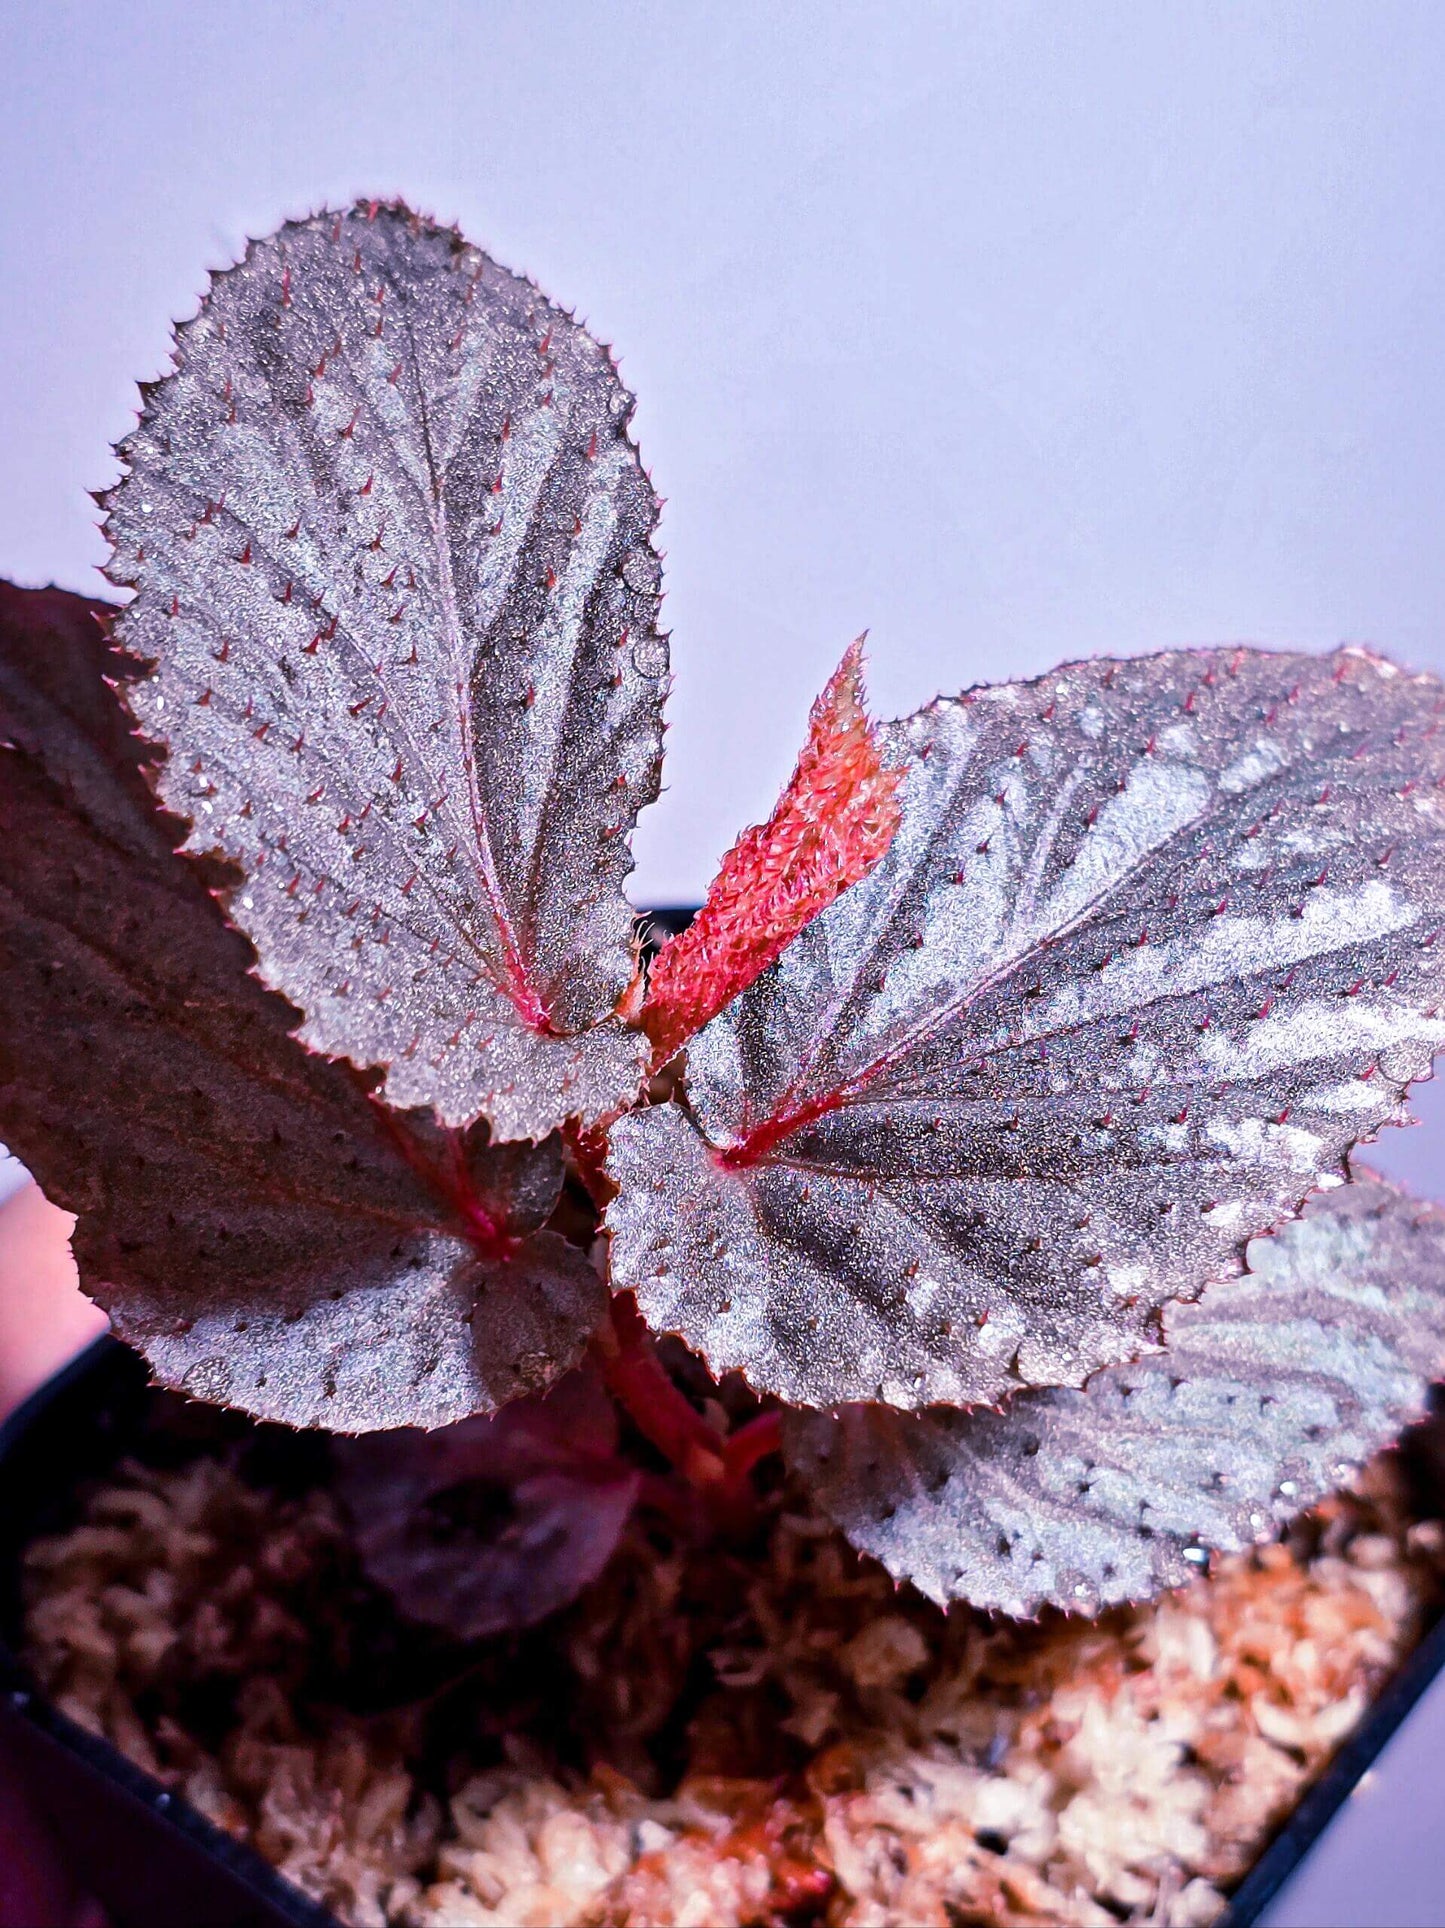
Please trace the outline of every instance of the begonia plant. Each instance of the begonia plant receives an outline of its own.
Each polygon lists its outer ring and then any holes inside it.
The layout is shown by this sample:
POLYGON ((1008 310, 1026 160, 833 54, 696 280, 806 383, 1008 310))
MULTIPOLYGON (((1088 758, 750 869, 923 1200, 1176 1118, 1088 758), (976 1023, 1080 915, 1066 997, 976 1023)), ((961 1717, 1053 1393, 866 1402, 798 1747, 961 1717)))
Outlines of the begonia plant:
POLYGON ((414 1613, 475 1636, 545 1614, 598 1573, 633 1507, 701 1495, 698 1519, 744 1531, 753 1474, 775 1450, 854 1543, 935 1598, 1023 1613, 1142 1597, 1279 1528, 1416 1416, 1445 1357, 1445 1219, 1349 1162, 1404 1106, 1445 1035, 1445 690, 1358 647, 1323 655, 1227 647, 1074 663, 1034 680, 963 690, 890 725, 869 721, 856 643, 815 705, 804 750, 773 816, 733 845, 696 920, 650 954, 626 887, 634 822, 659 791, 670 640, 660 626, 659 502, 629 432, 633 405, 608 352, 563 310, 445 226, 376 202, 288 224, 218 275, 119 449, 123 477, 101 496, 120 608, 49 589, 0 597, 0 1134, 69 1211, 83 1284, 165 1384, 268 1420, 348 1434, 336 1473, 371 1570, 414 1613))

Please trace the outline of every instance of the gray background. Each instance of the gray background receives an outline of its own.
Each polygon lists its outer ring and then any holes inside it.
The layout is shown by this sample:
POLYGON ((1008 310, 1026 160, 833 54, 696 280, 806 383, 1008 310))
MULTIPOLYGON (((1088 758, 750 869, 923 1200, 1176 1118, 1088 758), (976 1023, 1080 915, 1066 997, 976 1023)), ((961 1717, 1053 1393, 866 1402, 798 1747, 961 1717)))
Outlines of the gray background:
MULTIPOLYGON (((165 363, 167 321, 192 310, 204 273, 283 216, 359 192, 406 194, 536 277, 616 344, 641 399, 637 429, 661 492, 677 665, 669 791, 638 834, 638 902, 694 898, 737 828, 765 813, 799 743, 808 702, 853 634, 870 626, 873 694, 886 715, 971 681, 1042 669, 1062 656, 1208 641, 1373 642, 1417 665, 1445 668, 1445 193, 1445 4, 1308 4, 697 5, 211 1, 203 5, 10 3, 0 42, 0 567, 21 580, 87 587, 102 551, 85 491, 112 478, 109 444, 128 424, 134 381, 165 363)), ((1445 1882, 1410 1892, 1407 1855, 1393 1850, 1367 1870, 1376 1900, 1343 1902, 1339 1875, 1307 1921, 1445 1920, 1445 1882)), ((1425 1089, 1426 1130, 1389 1136, 1378 1163, 1445 1193, 1445 1104, 1425 1089)), ((1408 1782, 1412 1809, 1445 1819, 1438 1764, 1434 1783, 1408 1782)))

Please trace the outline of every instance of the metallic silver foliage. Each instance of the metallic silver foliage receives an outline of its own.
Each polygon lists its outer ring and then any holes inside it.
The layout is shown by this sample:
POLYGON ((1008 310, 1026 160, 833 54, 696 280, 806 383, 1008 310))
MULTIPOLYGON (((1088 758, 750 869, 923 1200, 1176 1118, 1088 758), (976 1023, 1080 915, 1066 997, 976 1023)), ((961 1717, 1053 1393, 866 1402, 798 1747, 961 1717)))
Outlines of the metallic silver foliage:
POLYGON ((226 908, 255 944, 265 979, 303 1008, 307 1044, 386 1071, 385 1095, 395 1106, 430 1105, 452 1125, 487 1114, 498 1137, 542 1137, 569 1114, 596 1115, 631 1096, 642 1074, 642 1043, 614 1014, 633 976, 632 915, 623 894, 635 814, 657 794, 668 643, 657 630, 661 569, 650 542, 659 506, 627 430, 633 405, 607 353, 568 315, 461 238, 398 207, 368 207, 289 224, 216 277, 197 317, 178 330, 174 373, 146 391, 141 423, 118 449, 128 473, 106 499, 114 581, 138 592, 119 625, 123 644, 154 669, 128 696, 143 731, 170 752, 158 784, 165 803, 192 823, 188 849, 224 852, 246 875, 226 908))
POLYGON ((22 1157, 55 1202, 79 1215, 73 1241, 83 1283, 166 1383, 269 1419, 341 1430, 443 1425, 541 1387, 576 1361, 605 1311, 605 1288, 583 1254, 540 1228, 555 1208, 563 1176, 560 1142, 489 1144, 485 1127, 446 1133, 424 1115, 388 1113, 351 1067, 304 1049, 290 1033, 298 1014, 251 975, 251 948, 222 918, 199 867, 179 857, 137 765, 139 747, 105 678, 127 669, 107 648, 101 624, 113 611, 59 591, 25 592, 0 584, 0 1104, 0 1137, 22 1157))
POLYGON ((1168 1352, 1098 1373, 1083 1390, 1052 1389, 1020 1394, 1003 1413, 938 1410, 903 1415, 878 1406, 785 1416, 785 1443, 790 1462, 852 1541, 943 1605, 957 1599, 1023 1616, 1049 1604, 1087 1612, 1179 1584, 1207 1566, 1209 1549, 1234 1550, 1271 1538, 1282 1524, 1333 1488, 1424 1410, 1428 1383, 1445 1368, 1445 1214, 1412 1201, 1379 1180, 1362 1179, 1312 1203, 1301 1220, 1249 1247, 1250 1276, 1212 1285, 1196 1303, 1167 1313, 1168 1352))
MULTIPOLYGON (((158 1278, 135 1272, 122 1287, 100 1286, 94 1296, 110 1307, 117 1332, 144 1353, 160 1381, 200 1399, 298 1427, 366 1434, 398 1427, 437 1427, 496 1410, 523 1394, 540 1391, 577 1359, 602 1310, 601 1281, 583 1253, 550 1233, 535 1234, 504 1262, 479 1258, 457 1234, 441 1229, 368 1237, 364 1223, 346 1234, 332 1222, 330 1249, 319 1265, 314 1257, 215 1298, 198 1296, 195 1280, 177 1271, 158 1278)), ((232 1238, 247 1237, 246 1210, 236 1203, 226 1218, 232 1238)), ((298 1237, 310 1230, 300 1209, 293 1214, 298 1237)))
POLYGON ((1445 809, 1441 687, 1354 649, 1324 658, 1238 649, 1086 663, 934 705, 880 733, 884 764, 907 761, 901 826, 881 863, 802 932, 772 968, 690 1044, 683 1104, 631 1115, 615 1127, 610 1169, 622 1190, 609 1211, 614 1284, 634 1289, 647 1320, 785 1400, 817 1406, 874 1398, 900 1408, 991 1403, 1023 1386, 1071 1384, 1150 1347, 1161 1307, 1239 1269, 1246 1240, 1295 1213, 1311 1190, 1339 1180, 1349 1147, 1403 1116, 1403 1094, 1445 1037, 1445 809))

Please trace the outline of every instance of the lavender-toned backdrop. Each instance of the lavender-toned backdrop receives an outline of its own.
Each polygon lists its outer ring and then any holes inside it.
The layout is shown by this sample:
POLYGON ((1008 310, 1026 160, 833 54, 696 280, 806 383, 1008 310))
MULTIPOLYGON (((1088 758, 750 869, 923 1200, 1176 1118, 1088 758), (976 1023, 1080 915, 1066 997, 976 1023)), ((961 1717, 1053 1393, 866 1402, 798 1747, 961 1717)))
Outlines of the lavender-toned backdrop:
MULTIPOLYGON (((406 193, 538 278, 616 344, 641 399, 637 428, 662 493, 677 668, 670 789, 638 837, 638 901, 694 898, 736 827, 766 810, 798 744, 807 705, 852 634, 870 626, 873 693, 885 714, 913 707, 938 688, 1042 669, 1063 655, 1204 641, 1373 642, 1417 665, 1445 669, 1445 8, 1436 0, 1269 0, 897 4, 504 0, 77 4, 75 0, 10 0, 0 43, 0 570, 85 588, 102 553, 85 490, 112 478, 109 444, 128 424, 133 381, 164 364, 167 321, 192 309, 203 274, 286 214, 358 193, 406 193)), ((1318 1920, 1429 1922, 1445 1918, 1445 1881, 1408 1897, 1408 1858, 1373 1848, 1371 1913, 1333 1878, 1318 1920)), ((1445 1194, 1445 1096, 1425 1090, 1425 1130, 1390 1135, 1379 1164, 1445 1194)), ((1445 1820, 1445 1784, 1408 1803, 1445 1820)))

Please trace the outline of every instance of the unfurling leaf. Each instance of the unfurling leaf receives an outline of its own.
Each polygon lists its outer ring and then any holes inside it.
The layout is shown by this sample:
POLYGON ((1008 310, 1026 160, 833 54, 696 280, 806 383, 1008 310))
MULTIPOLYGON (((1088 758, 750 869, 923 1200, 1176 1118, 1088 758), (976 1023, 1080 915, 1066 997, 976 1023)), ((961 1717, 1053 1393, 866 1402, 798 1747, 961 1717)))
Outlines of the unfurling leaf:
POLYGON ((1177 652, 1131 662, 1097 661, 940 703, 880 733, 883 763, 908 762, 901 825, 880 864, 802 931, 773 967, 691 1042, 683 1101, 622 1119, 613 1133, 612 1268, 656 1329, 678 1331, 719 1372, 738 1367, 759 1388, 810 1406, 878 1399, 896 1406, 989 1403, 1024 1385, 1072 1384, 1149 1346, 1161 1307, 1239 1270, 1245 1240, 1294 1214, 1310 1191, 1340 1175, 1350 1147, 1403 1115, 1403 1093, 1445 1037, 1445 746, 1440 685, 1353 650, 1325 658, 1243 651, 1177 652))
POLYGON ((214 280, 199 316, 178 331, 175 372, 147 392, 141 423, 119 448, 129 472, 107 499, 113 580, 138 590, 118 629, 126 648, 155 667, 128 695, 143 730, 170 751, 158 785, 166 805, 190 821, 189 850, 223 853, 245 873, 226 908, 255 944, 264 978, 304 1010, 306 1043, 385 1072, 384 1096, 461 1126, 485 1113, 498 1137, 541 1137, 571 1114, 595 1116, 633 1095, 646 1044, 615 1015, 635 975, 631 913, 622 891, 636 811, 657 794, 668 645, 656 628, 661 572, 650 540, 659 506, 627 432, 633 403, 605 350, 536 290, 460 238, 391 206, 291 223, 214 280))
POLYGON ((532 1625, 565 1605, 601 1574, 638 1498, 642 1474, 617 1456, 616 1412, 592 1369, 583 1366, 540 1397, 518 1400, 494 1417, 472 1419, 430 1434, 410 1432, 335 1444, 339 1490, 355 1525, 358 1549, 367 1572, 406 1616, 469 1640, 532 1625))
POLYGON ((811 711, 809 740, 768 823, 747 830, 728 853, 702 907, 688 928, 664 944, 653 964, 643 1018, 660 1064, 761 975, 803 926, 873 868, 886 850, 900 819, 895 793, 904 771, 885 767, 864 709, 861 637, 850 648, 811 711))
POLYGON ((288 1032, 297 1014, 249 975, 250 947, 225 924, 196 866, 176 855, 138 768, 139 749, 103 676, 119 672, 99 625, 114 612, 59 591, 23 592, 0 585, 0 947, 6 974, 0 1006, 0 1136, 30 1167, 53 1200, 80 1215, 74 1242, 84 1284, 169 1384, 268 1418, 345 1430, 447 1423, 543 1385, 575 1361, 603 1311, 602 1285, 580 1252, 539 1228, 554 1206, 562 1174, 559 1144, 489 1146, 484 1128, 448 1134, 420 1115, 387 1114, 349 1067, 309 1054, 288 1032))
POLYGON ((957 1599, 1023 1616, 1049 1604, 1087 1612, 1177 1585, 1207 1565, 1209 1549, 1236 1550, 1262 1540, 1346 1478, 1405 1425, 1423 1415, 1429 1382, 1445 1368, 1445 1215, 1369 1178, 1313 1201, 1302 1219, 1249 1247, 1250 1276, 1212 1285, 1195 1304, 1169 1309, 1166 1353, 1098 1373, 1083 1390, 1048 1389, 1018 1395, 1004 1411, 896 1413, 880 1407, 848 1407, 836 1416, 794 1411, 785 1417, 785 1450, 823 1508, 858 1545, 941 1604, 957 1599))

